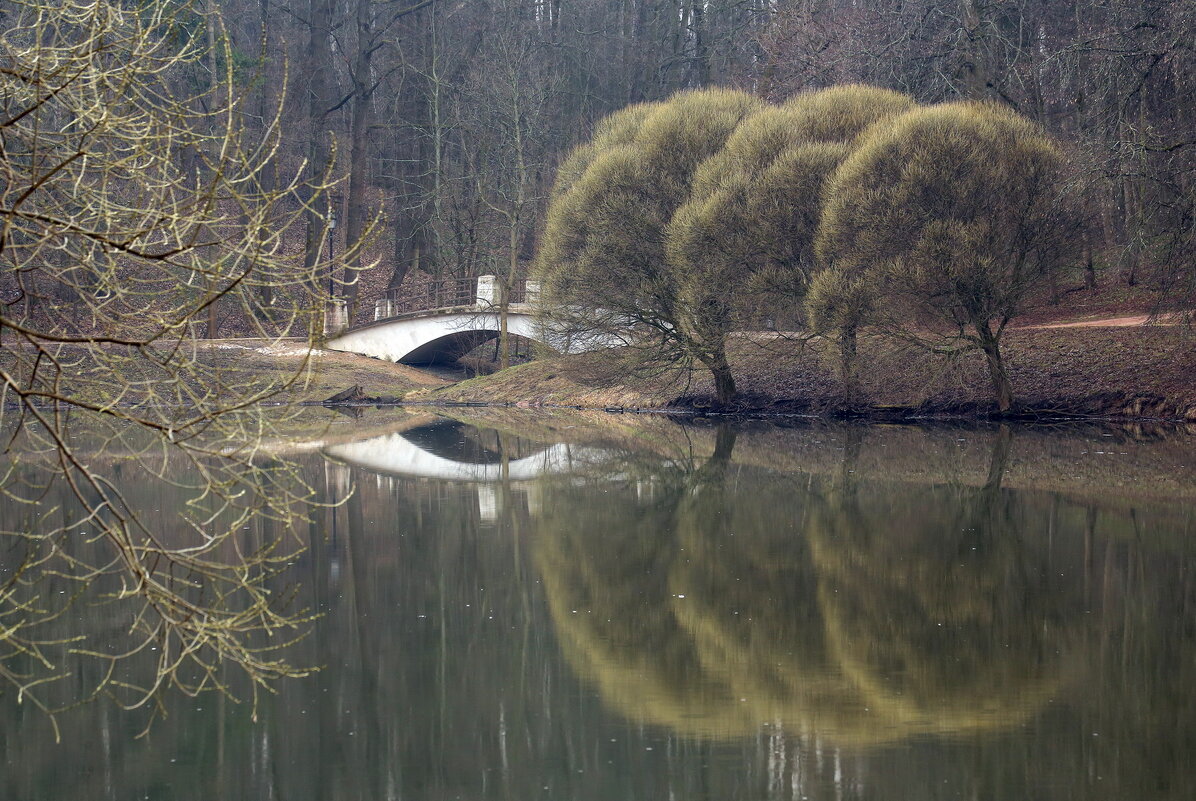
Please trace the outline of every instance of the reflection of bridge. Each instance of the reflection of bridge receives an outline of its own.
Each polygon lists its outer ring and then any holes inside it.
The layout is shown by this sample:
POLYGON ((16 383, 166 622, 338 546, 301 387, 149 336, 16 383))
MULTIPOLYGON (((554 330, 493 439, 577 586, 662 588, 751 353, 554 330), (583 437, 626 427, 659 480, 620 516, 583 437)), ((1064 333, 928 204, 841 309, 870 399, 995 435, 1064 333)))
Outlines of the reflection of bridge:
MULTIPOLYGON (((489 446, 468 435, 474 428, 455 422, 442 421, 362 440, 324 446, 323 453, 335 461, 372 472, 379 481, 398 478, 438 479, 471 483, 475 488, 480 519, 489 523, 497 520, 501 510, 519 496, 532 516, 540 514, 539 492, 534 478, 565 475, 611 460, 612 453, 601 449, 560 443, 551 445, 535 444, 525 441, 505 444, 501 438, 489 446)), ((348 476, 345 472, 341 498, 349 491, 348 476)))
MULTIPOLYGON (((346 330, 328 340, 326 347, 335 350, 348 351, 396 362, 423 364, 451 362, 476 347, 499 336, 501 327, 501 286, 494 275, 479 278, 432 282, 425 297, 400 299, 388 298, 376 301, 374 322, 346 330)), ((583 349, 569 344, 565 337, 553 335, 533 313, 539 292, 538 283, 527 281, 512 288, 506 306, 507 333, 543 343, 558 351, 569 352, 583 349)), ((335 320, 343 320, 343 310, 333 316, 335 320)), ((340 327, 334 322, 330 328, 340 327)))
POLYGON ((550 475, 563 475, 609 460, 609 452, 595 448, 558 443, 526 455, 508 455, 469 443, 462 434, 464 427, 455 423, 440 423, 360 441, 327 446, 323 452, 333 458, 374 472, 398 476, 442 479, 483 483, 506 481, 520 482, 550 475))

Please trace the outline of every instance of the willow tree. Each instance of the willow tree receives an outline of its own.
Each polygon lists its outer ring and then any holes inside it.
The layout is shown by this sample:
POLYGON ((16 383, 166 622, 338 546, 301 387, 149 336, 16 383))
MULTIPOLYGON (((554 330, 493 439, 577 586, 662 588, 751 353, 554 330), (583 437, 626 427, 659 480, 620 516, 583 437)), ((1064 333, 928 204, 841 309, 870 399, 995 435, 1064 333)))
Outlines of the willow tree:
POLYGON ((1004 332, 1067 261, 1071 241, 1062 175, 1063 155, 1037 125, 1005 108, 977 103, 955 103, 912 110, 888 124, 872 129, 832 178, 816 246, 821 259, 853 274, 866 273, 905 328, 949 336, 983 352, 998 408, 1004 412, 1013 406, 1013 391, 1001 348, 1004 332))
POLYGON ((847 85, 797 96, 778 107, 762 110, 741 123, 724 147, 699 167, 688 202, 678 210, 668 229, 667 248, 671 267, 681 278, 684 325, 701 348, 705 364, 717 365, 729 386, 719 387, 720 400, 734 392, 734 382, 726 362, 726 339, 733 330, 751 321, 752 315, 779 303, 789 308, 802 297, 819 267, 813 243, 820 220, 824 183, 851 151, 857 138, 868 126, 911 109, 915 102, 905 94, 869 86, 847 85))
POLYGON ((708 158, 719 150, 741 121, 763 107, 762 102, 740 91, 716 89, 680 93, 666 102, 626 111, 568 159, 551 202, 535 272, 542 284, 542 301, 553 326, 583 340, 619 338, 671 360, 698 359, 713 371, 721 400, 730 399, 724 390, 729 372, 720 372, 720 365, 706 362, 704 351, 682 323, 679 274, 669 266, 666 254, 667 229, 677 209, 687 201, 695 171, 708 158))

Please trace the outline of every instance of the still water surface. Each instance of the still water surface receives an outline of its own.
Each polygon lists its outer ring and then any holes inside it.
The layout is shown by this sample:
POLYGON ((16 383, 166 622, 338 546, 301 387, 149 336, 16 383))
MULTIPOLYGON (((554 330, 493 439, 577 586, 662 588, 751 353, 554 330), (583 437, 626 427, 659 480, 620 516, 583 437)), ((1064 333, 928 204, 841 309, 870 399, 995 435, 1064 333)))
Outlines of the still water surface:
MULTIPOLYGON (((291 663, 322 667, 312 676, 282 681, 257 711, 214 695, 167 697, 167 715, 139 738, 145 718, 97 701, 65 715, 60 745, 42 714, 8 695, 1 698, 4 799, 568 799, 602 801, 686 799, 1196 799, 1196 486, 1191 437, 1102 430, 928 430, 890 427, 680 426, 661 419, 525 418, 475 427, 447 419, 419 418, 372 437, 324 442, 306 465, 335 507, 317 516, 309 547, 285 575, 302 605, 320 613, 309 636, 286 651, 291 663)), ((113 626, 97 604, 83 625, 113 626)))

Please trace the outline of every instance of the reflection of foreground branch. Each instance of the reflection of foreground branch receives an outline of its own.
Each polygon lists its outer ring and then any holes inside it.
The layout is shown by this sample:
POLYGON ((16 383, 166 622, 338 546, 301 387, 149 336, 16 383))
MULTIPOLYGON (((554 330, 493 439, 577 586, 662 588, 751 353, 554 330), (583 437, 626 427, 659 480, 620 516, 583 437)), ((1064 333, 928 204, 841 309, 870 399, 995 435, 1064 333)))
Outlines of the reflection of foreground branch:
MULTIPOLYGON (((107 463, 102 474, 55 429, 25 425, 18 443, 23 457, 5 479, 0 504, 4 552, 0 553, 0 677, 15 689, 18 702, 30 702, 51 716, 105 694, 127 710, 150 706, 153 715, 163 713, 162 696, 169 689, 191 696, 211 690, 239 697, 245 678, 255 705, 258 691, 280 677, 303 674, 277 655, 300 634, 310 617, 286 609, 291 597, 271 592, 271 578, 301 550, 292 528, 304 517, 311 492, 294 467, 281 464, 257 465, 249 458, 218 454, 194 443, 167 456, 127 447, 122 458, 92 455, 107 463)), ((109 431, 109 446, 123 434, 109 431)))

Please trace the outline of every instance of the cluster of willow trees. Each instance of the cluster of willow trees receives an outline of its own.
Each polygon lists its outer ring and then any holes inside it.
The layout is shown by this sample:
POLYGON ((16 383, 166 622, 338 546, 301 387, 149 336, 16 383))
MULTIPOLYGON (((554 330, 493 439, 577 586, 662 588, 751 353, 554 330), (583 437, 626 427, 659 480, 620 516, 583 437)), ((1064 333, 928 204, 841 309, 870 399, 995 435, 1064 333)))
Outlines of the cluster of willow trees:
POLYGON ((547 313, 562 329, 586 337, 621 338, 669 360, 699 362, 711 371, 719 404, 733 402, 737 385, 727 357, 728 338, 736 331, 772 326, 780 320, 836 340, 843 381, 851 386, 857 330, 864 325, 923 339, 944 340, 983 352, 999 409, 1008 410, 1015 400, 1000 348, 1004 330, 1070 258, 1075 240, 1063 154, 1037 125, 1000 105, 965 102, 923 106, 900 92, 862 85, 847 85, 799 95, 774 106, 746 93, 724 89, 682 92, 663 102, 634 105, 607 118, 561 166, 551 200, 537 266, 547 313))

